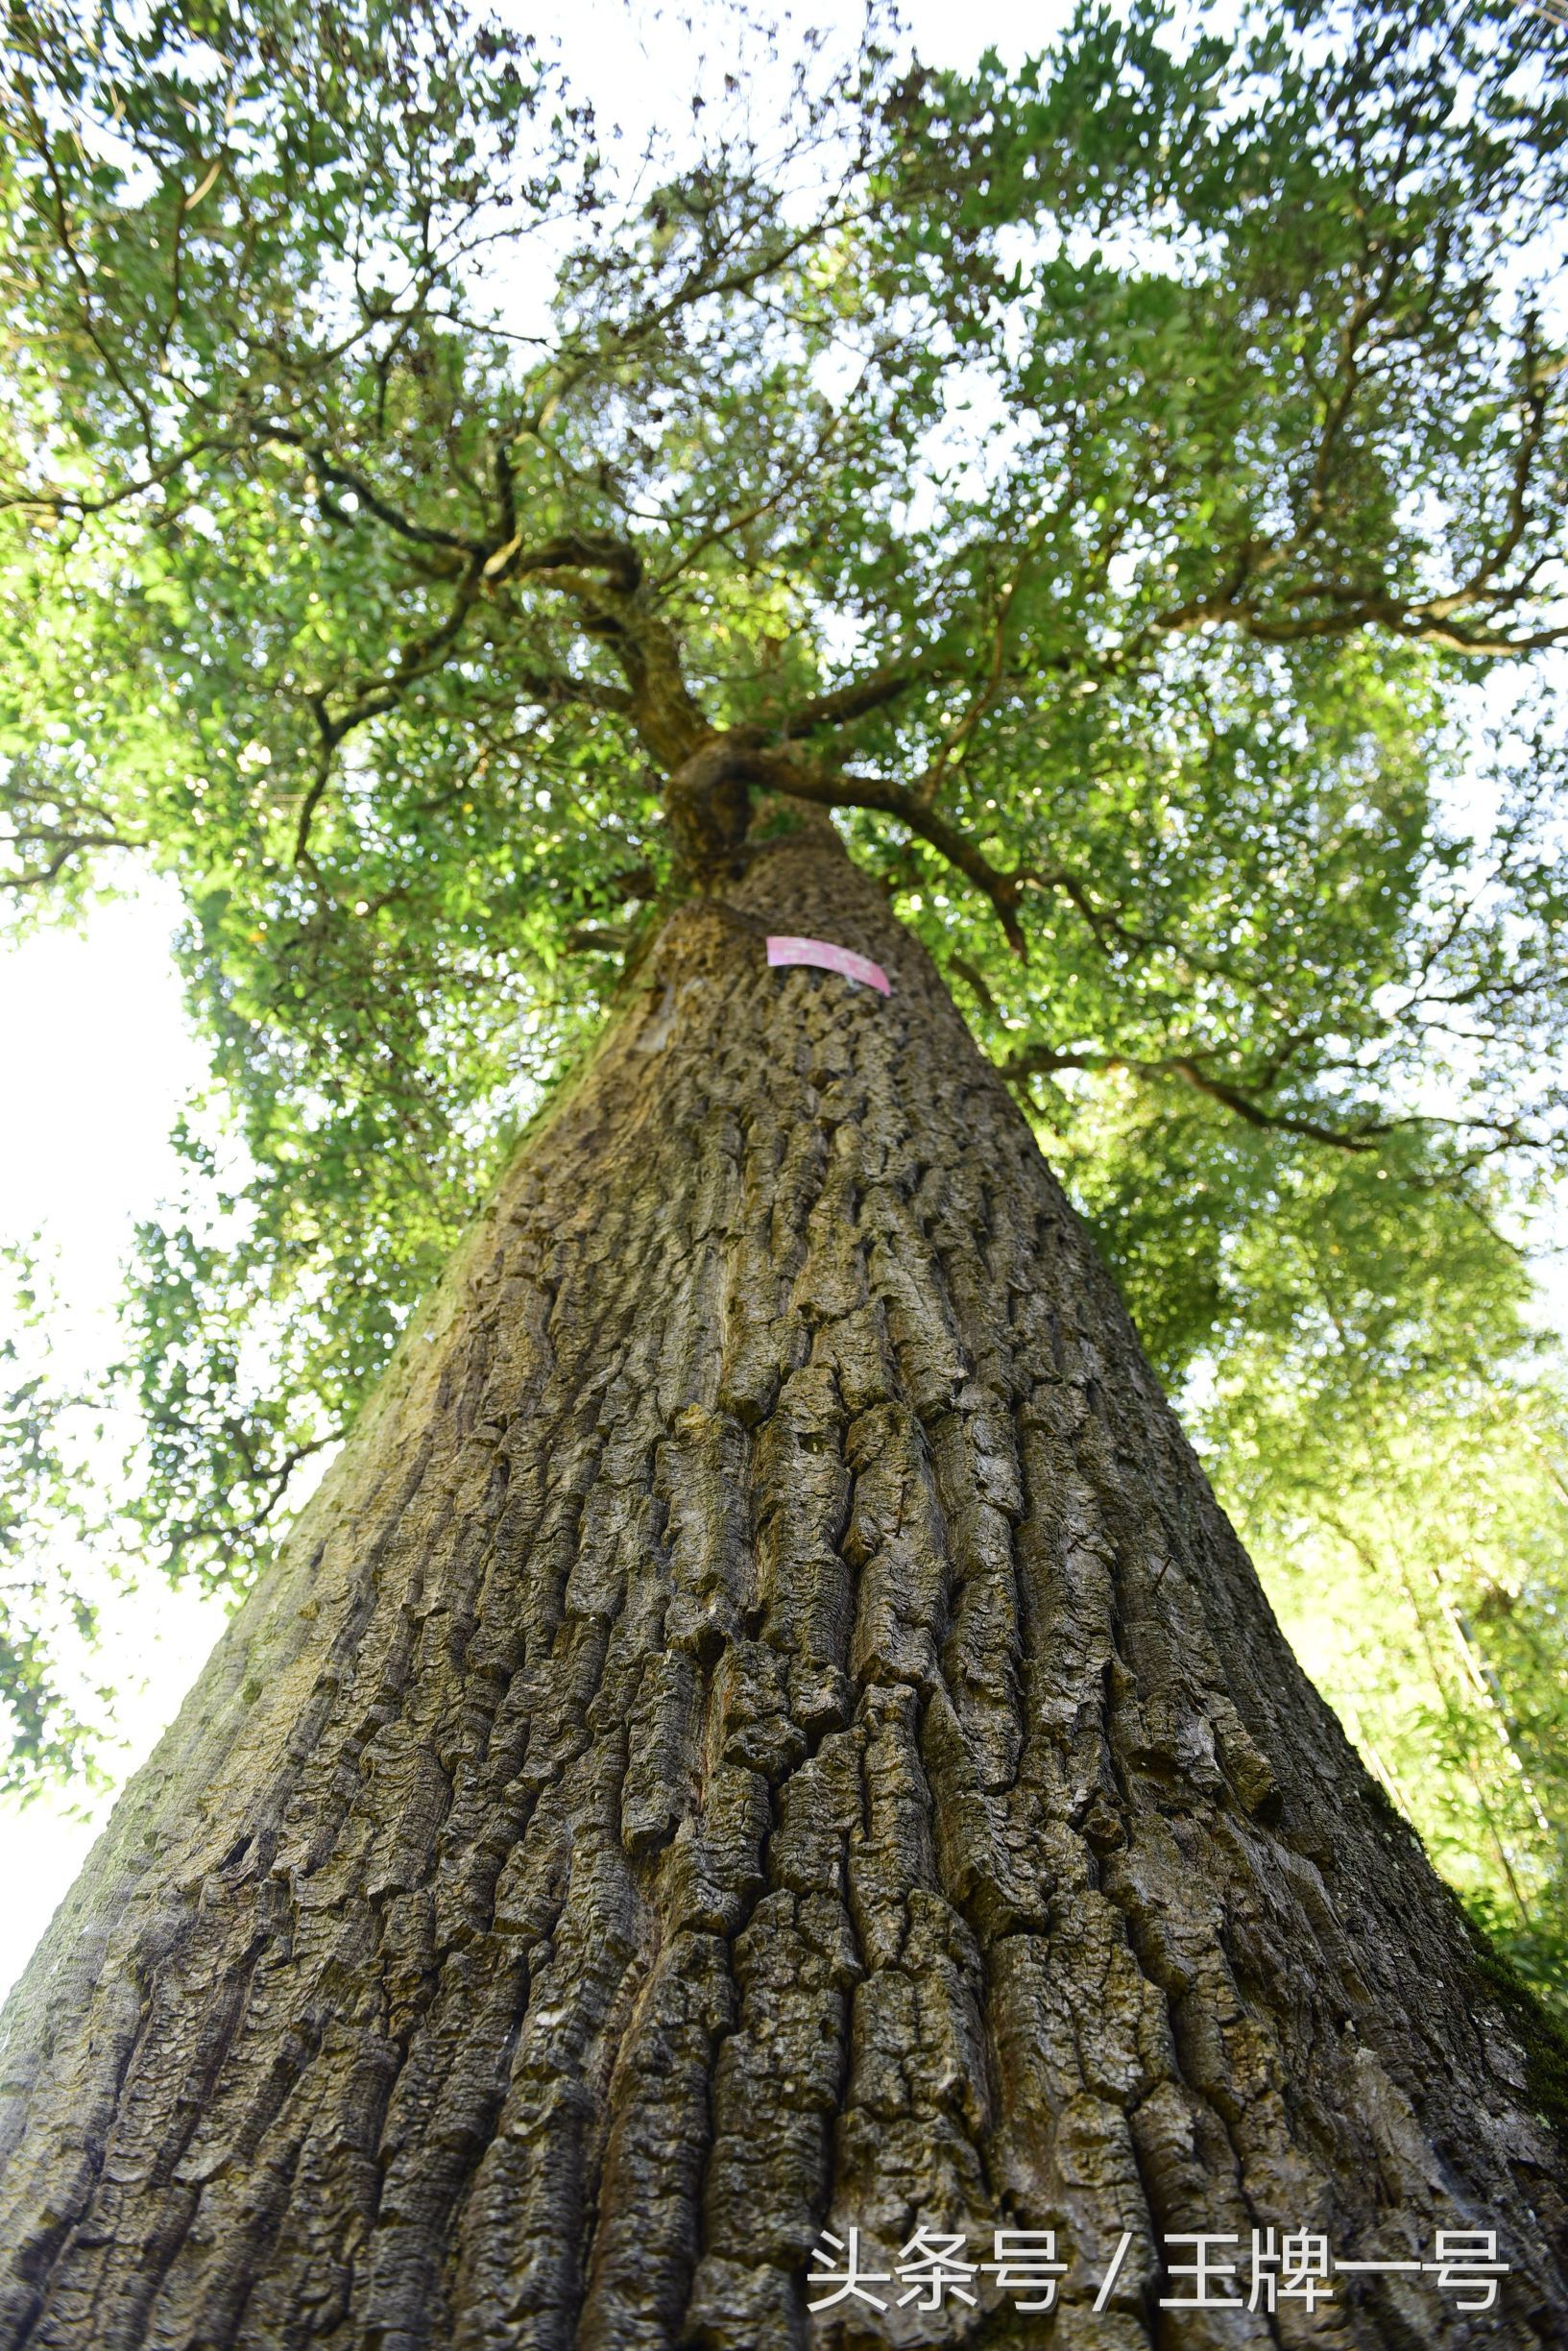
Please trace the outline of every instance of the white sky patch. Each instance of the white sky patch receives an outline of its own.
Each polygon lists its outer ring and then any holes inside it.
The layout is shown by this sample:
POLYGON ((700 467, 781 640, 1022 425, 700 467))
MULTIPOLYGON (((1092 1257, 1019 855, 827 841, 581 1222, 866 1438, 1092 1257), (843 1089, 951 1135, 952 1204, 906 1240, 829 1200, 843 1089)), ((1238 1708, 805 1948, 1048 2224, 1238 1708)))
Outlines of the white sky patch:
POLYGON ((205 1056, 185 1020, 169 941, 181 909, 173 886, 147 884, 135 895, 93 909, 80 933, 60 928, 37 933, 0 957, 0 1098, 7 1105, 6 1141, 0 1151, 0 1235, 17 1238, 41 1226, 62 1253, 61 1273, 72 1321, 111 1307, 133 1223, 179 1184, 181 1170, 168 1134, 179 1106, 206 1077, 205 1056))

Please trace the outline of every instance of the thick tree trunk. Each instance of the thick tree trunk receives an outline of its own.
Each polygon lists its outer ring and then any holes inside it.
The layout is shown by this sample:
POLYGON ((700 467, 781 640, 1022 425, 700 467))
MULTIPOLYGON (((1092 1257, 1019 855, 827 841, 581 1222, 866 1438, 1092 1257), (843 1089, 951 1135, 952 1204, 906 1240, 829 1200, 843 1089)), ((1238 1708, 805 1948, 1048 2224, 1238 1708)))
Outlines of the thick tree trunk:
POLYGON ((1515 2012, 1488 1990, 1456 1909, 1296 1666, 1062 1194, 925 958, 839 851, 808 832, 763 850, 727 892, 676 913, 594 1063, 521 1152, 365 1425, 115 1818, 7 2013, 4 2346, 66 2351, 326 2345, 393 2351, 632 2351, 876 2342, 1453 2345, 1565 2343, 1560 2158, 1537 2116, 1515 2012), (1160 2247, 1178 2232, 1233 2232, 1243 2279, 1253 2229, 1319 2231, 1341 2259, 1430 2262, 1438 2228, 1497 2228, 1510 2270, 1494 2312, 1466 2315, 1433 2269, 1339 2272, 1326 2306, 1180 2313, 1160 2247), (868 2266, 889 2271, 919 2224, 990 2257, 995 2227, 1054 2228, 1066 2270, 1057 2316, 1023 2315, 989 2274, 935 2313, 845 2301, 807 2320, 806 2260, 820 2230, 855 2224, 868 2266), (764 960, 769 929, 836 939, 888 966, 892 996, 764 960), (1102 2313, 1090 2306, 1125 2231, 1132 2242, 1102 2313))

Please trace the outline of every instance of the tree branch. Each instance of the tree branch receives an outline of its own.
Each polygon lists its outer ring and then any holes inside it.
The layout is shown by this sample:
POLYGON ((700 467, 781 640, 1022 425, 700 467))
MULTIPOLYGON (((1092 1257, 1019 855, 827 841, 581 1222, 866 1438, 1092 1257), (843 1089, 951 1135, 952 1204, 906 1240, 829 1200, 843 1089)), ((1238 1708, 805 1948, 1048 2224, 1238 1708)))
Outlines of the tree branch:
POLYGON ((1010 947, 1022 958, 1027 951, 1016 911, 1023 886, 1036 878, 1030 871, 1004 873, 955 826, 915 798, 908 788, 894 782, 806 767, 784 757, 762 780, 781 791, 831 808, 862 808, 891 814, 932 846, 990 901, 1010 947))
MULTIPOLYGON (((66 864, 82 851, 97 848, 133 849, 147 845, 116 832, 40 836, 56 848, 56 854, 46 863, 0 874, 0 890, 17 893, 34 888, 44 887, 57 879, 66 864)), ((13 836, 10 840, 0 842, 0 846, 14 847, 22 836, 13 836)))
POLYGON ((1222 1104, 1246 1123, 1262 1129, 1291 1133, 1347 1152, 1362 1153, 1376 1150, 1378 1143, 1404 1121, 1367 1122, 1351 1130, 1336 1129, 1291 1113, 1271 1111, 1239 1088, 1205 1072, 1194 1058, 1182 1054, 1152 1061, 1116 1054, 1098 1054, 1031 1047, 1012 1055, 999 1067, 1009 1083, 1022 1084, 1034 1076, 1061 1070, 1081 1070, 1097 1074, 1122 1071, 1146 1080, 1175 1079, 1222 1104))
POLYGON ((1283 644, 1347 636, 1368 626, 1381 626, 1411 641, 1429 642, 1459 652, 1496 659, 1543 650, 1568 642, 1568 623, 1516 635, 1482 628, 1467 630, 1440 618, 1435 608, 1459 609, 1459 594, 1425 605, 1390 596, 1381 591, 1319 581, 1298 591, 1291 601, 1332 600, 1341 609, 1296 618, 1271 618, 1233 598, 1226 590, 1208 599, 1195 600, 1155 618, 1149 628, 1166 635, 1187 633, 1210 623, 1234 625, 1260 642, 1283 644))
POLYGON ((844 724, 893 702, 933 671, 931 663, 922 657, 908 663, 887 665, 796 706, 786 716, 780 731, 786 741, 801 740, 821 728, 844 724))
POLYGON ((492 544, 418 522, 390 502, 358 469, 333 457, 313 439, 272 420, 258 424, 256 437, 300 449, 309 458, 321 475, 341 489, 350 491, 366 509, 400 536, 412 543, 445 548, 482 564, 494 552, 492 544))

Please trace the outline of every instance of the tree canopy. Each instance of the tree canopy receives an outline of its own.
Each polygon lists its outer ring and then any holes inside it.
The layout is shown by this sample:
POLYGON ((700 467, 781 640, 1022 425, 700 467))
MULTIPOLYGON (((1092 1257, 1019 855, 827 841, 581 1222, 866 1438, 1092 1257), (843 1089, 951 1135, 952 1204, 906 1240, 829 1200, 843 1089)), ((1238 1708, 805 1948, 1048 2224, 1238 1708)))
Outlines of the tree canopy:
MULTIPOLYGON (((762 27, 721 14, 688 120, 645 147, 617 140, 530 37, 453 6, 157 6, 129 18, 45 0, 11 17, 0 159, 6 364, 0 515, 6 889, 18 924, 58 916, 148 867, 177 877, 188 909, 180 949, 215 1077, 182 1131, 190 1197, 143 1232, 125 1324, 142 1427, 128 1515, 174 1572, 242 1580, 377 1373, 509 1139, 635 973, 659 909, 700 882, 735 792, 770 785, 824 807, 929 949, 1074 1190, 1267 1569, 1363 1583, 1434 1692, 1417 1761, 1363 1708, 1388 1780, 1528 1959, 1561 1896, 1564 1799, 1539 1761, 1561 1728, 1561 1428, 1550 1374, 1532 1359, 1520 1238, 1565 1156, 1563 731, 1542 658, 1568 640, 1563 232, 1568 111, 1561 34, 1512 0, 1228 11, 1089 6, 1022 70, 927 71, 876 17, 851 54, 808 36, 786 71, 762 27), (1475 1796, 1498 1817, 1485 1853, 1449 1819, 1475 1796)), ((20 1771, 79 1750, 38 1654, 25 1565, 8 1605, 20 1771)), ((59 1493, 64 1471, 34 1383, 18 1382, 15 1479, 59 1493)))

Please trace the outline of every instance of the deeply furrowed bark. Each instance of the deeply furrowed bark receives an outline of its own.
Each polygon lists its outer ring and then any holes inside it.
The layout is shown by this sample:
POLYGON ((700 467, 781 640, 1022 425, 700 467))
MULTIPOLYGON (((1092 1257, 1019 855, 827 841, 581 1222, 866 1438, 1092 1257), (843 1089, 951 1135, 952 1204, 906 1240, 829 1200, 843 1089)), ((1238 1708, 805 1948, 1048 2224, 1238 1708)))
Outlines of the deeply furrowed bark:
POLYGON ((633 1006, 507 1176, 374 1409, 120 1809, 6 2015, 6 2351, 199 2351, 323 2343, 363 2351, 634 2351, 896 2341, 1084 2346, 1564 2344, 1562 2162, 1532 2108, 1522 2052, 1479 1978, 1459 1914, 1295 1665, 1069 1207, 925 958, 842 854, 808 833, 775 844, 667 924, 633 1006), (1318 2312, 1160 2314, 1162 2237, 1268 2226, 1320 2230, 1345 2258, 1427 2258, 1437 2227, 1497 2227, 1512 2268, 1494 2315, 1463 2316, 1425 2271, 1339 2284, 1318 2312), (805 2260, 820 2229, 852 2223, 882 2269, 915 2229, 1056 2228, 1070 2266, 1057 2317, 1023 2317, 982 2279, 977 2309, 805 2316, 805 2260), (765 966, 767 929, 836 938, 889 967, 889 1000, 826 973, 765 966), (1108 2311, 1087 2306, 1122 2231, 1134 2247, 1108 2311))

